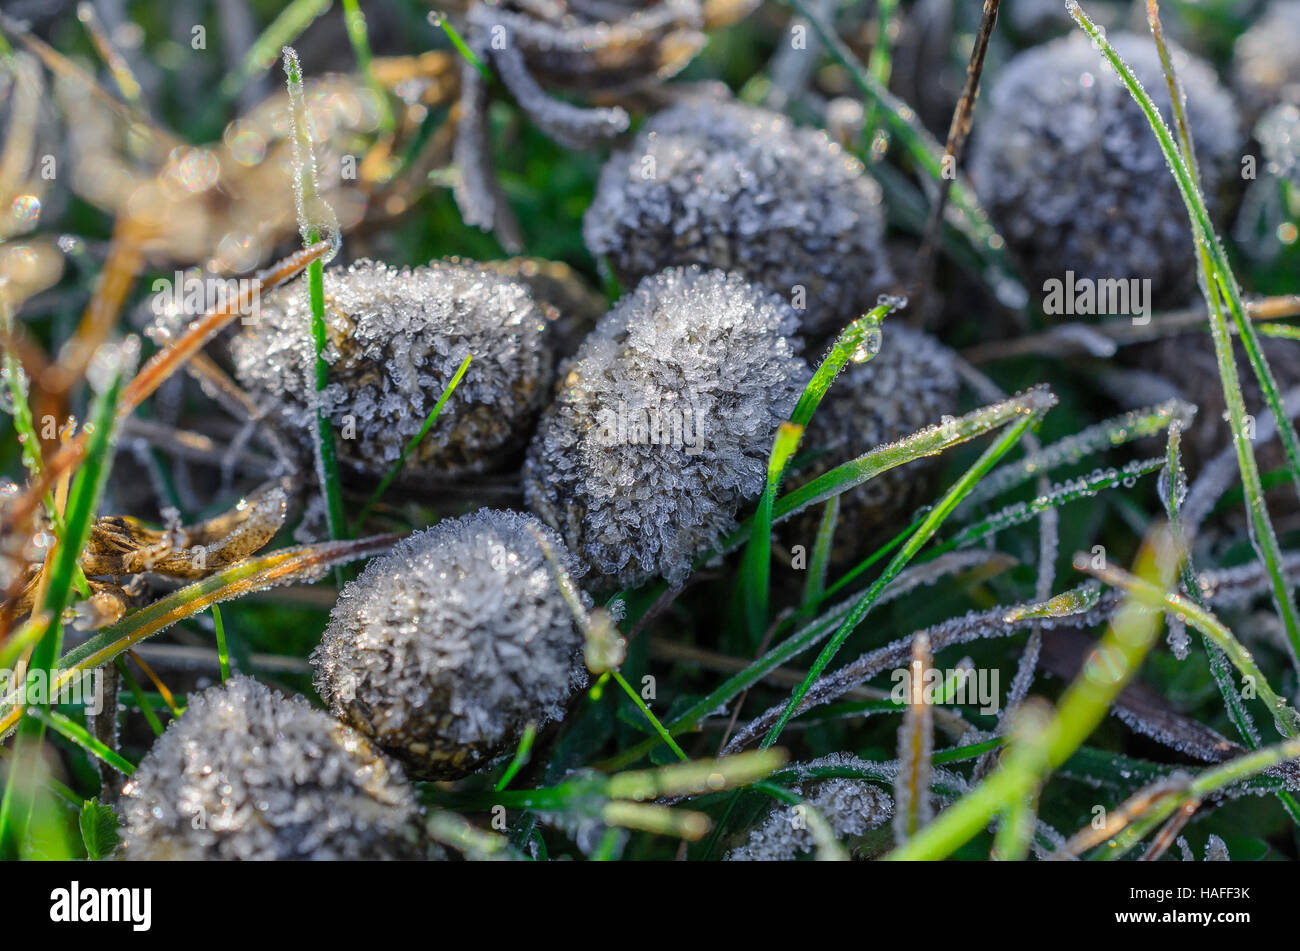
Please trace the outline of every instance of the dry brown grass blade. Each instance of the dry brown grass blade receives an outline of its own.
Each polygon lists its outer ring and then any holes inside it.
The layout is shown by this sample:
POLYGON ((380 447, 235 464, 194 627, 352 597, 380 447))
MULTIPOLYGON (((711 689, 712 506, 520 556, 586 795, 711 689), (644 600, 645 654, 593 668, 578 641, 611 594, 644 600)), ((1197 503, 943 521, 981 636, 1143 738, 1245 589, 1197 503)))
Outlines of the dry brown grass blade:
MULTIPOLYGON (((375 554, 391 546, 399 536, 388 534, 355 540, 321 543, 290 548, 232 567, 179 590, 133 613, 114 626, 102 631, 60 659, 58 673, 50 685, 51 694, 60 690, 83 672, 104 665, 142 641, 185 619, 203 612, 213 605, 274 586, 293 582, 314 580, 333 567, 375 554)), ((1 698, 0 705, 0 738, 9 732, 21 718, 23 712, 13 698, 1 698)))

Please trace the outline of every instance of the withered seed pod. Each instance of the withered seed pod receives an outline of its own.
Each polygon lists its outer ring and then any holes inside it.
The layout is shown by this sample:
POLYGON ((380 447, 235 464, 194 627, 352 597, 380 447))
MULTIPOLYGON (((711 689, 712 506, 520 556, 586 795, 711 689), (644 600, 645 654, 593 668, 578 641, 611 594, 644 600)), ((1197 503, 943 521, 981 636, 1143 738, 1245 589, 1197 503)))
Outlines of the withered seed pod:
POLYGON ((586 681, 581 652, 583 639, 550 564, 532 532, 540 530, 570 570, 579 572, 557 535, 527 514, 483 509, 407 537, 388 553, 372 560, 358 578, 344 588, 319 647, 312 653, 316 688, 331 710, 408 765, 421 778, 451 779, 473 772, 515 744, 528 722, 539 726, 559 718, 572 691, 586 681))
POLYGON ((667 267, 693 264, 733 271, 789 300, 800 313, 802 331, 811 336, 830 335, 871 307, 892 280, 884 252, 881 190, 856 159, 832 142, 824 132, 798 128, 782 115, 747 105, 695 96, 652 117, 631 147, 611 157, 601 173, 595 197, 584 219, 584 239, 594 255, 605 255, 626 285, 667 267))
POLYGON ((260 314, 231 344, 237 379, 308 440, 314 424, 317 398, 335 428, 340 457, 363 472, 381 476, 400 456, 467 355, 473 358, 467 372, 441 411, 439 422, 406 461, 408 472, 453 475, 486 471, 498 465, 521 445, 552 384, 553 360, 547 337, 548 315, 524 285, 471 262, 447 260, 412 269, 398 269, 365 260, 326 272, 324 283, 330 384, 317 395, 307 285, 301 279, 261 300, 260 314))
POLYGON ((186 712, 159 738, 124 788, 118 807, 123 817, 124 856, 135 860, 300 860, 417 859, 425 856, 418 804, 402 770, 375 750, 367 739, 296 697, 286 698, 249 677, 240 676, 190 697, 186 712))
POLYGON ((809 374, 790 335, 797 321, 788 303, 733 274, 674 267, 643 281, 608 313, 561 372, 561 385, 531 444, 524 468, 525 497, 530 507, 560 532, 575 555, 596 572, 595 585, 633 585, 659 574, 676 583, 689 574, 693 557, 731 528, 740 505, 759 494, 764 484, 767 458, 777 426, 791 410, 809 374))

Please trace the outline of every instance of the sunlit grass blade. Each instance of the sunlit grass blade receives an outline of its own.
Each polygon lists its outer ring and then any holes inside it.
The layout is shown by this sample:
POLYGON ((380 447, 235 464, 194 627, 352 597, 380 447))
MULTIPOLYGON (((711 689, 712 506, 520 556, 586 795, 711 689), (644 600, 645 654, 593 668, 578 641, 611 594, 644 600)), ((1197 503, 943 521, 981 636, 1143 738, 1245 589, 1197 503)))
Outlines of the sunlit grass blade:
POLYGON ((126 776, 130 776, 135 771, 135 766, 115 751, 90 734, 86 728, 59 711, 46 709, 36 706, 28 707, 29 715, 97 758, 105 762, 126 776))
MULTIPOLYGON (((1031 793, 1042 782, 1044 771, 1062 764, 1102 722, 1116 696, 1134 675, 1159 631, 1161 615, 1130 598, 1115 615, 1103 637, 1061 699, 1047 729, 1045 753, 1033 746, 1008 749, 995 772, 946 810, 916 836, 886 857, 893 859, 940 859, 949 855, 985 827, 995 814, 1007 808, 1012 802, 1031 793)), ((1173 582, 1179 558, 1173 538, 1166 528, 1160 528, 1148 539, 1139 555, 1137 576, 1152 579, 1158 587, 1167 590, 1173 582)))
POLYGON ((220 681, 223 683, 230 678, 231 674, 229 652, 226 639, 223 620, 219 605, 213 603, 212 611, 219 662, 220 681))
POLYGON ((858 626, 887 586, 930 539, 956 506, 997 462, 1019 442, 1021 438, 1049 407, 1045 406, 1036 411, 1027 413, 1009 425, 1005 433, 987 449, 927 514, 920 527, 913 533, 877 579, 857 601, 811 667, 804 681, 794 692, 781 716, 762 741, 765 748, 776 741, 811 685, 822 673, 848 637, 858 626))
POLYGON ((446 15, 436 10, 428 13, 427 18, 431 25, 442 30, 459 54, 477 70, 486 82, 495 80, 491 70, 469 46, 446 15))
POLYGON ((291 0, 251 46, 236 69, 226 75, 217 88, 219 98, 229 101, 238 95, 251 81, 271 68, 280 54, 283 47, 294 42, 315 20, 330 8, 333 0, 291 0))
POLYGON ((932 816, 932 806, 929 794, 933 747, 933 709, 926 695, 927 676, 932 665, 929 638, 922 632, 913 638, 911 659, 904 682, 905 703, 902 723, 898 732, 898 755, 899 767, 894 786, 894 836, 896 845, 904 845, 932 816))
MULTIPOLYGON (((1187 153, 1181 153, 1159 111, 1134 74, 1075 0, 1066 0, 1070 13, 1101 51, 1143 111, 1157 139, 1182 194, 1194 234, 1210 317, 1210 326, 1246 500, 1247 516, 1256 553, 1269 570, 1275 604, 1291 645, 1293 663, 1300 669, 1300 630, 1290 584, 1282 570, 1280 550, 1266 506, 1253 446, 1247 434, 1246 412, 1223 307, 1228 308, 1268 406, 1274 414, 1296 488, 1300 493, 1300 442, 1291 419, 1283 407, 1276 383, 1259 347, 1255 329, 1246 312, 1234 274, 1212 224, 1197 183, 1190 141, 1185 141, 1187 153)), ((1163 39, 1156 30, 1157 46, 1163 49, 1163 39)), ((1182 109, 1175 94, 1175 109, 1182 109)), ((1176 80, 1171 76, 1170 83, 1177 90, 1176 80)))
MULTIPOLYGON (((85 456, 72 481, 64 517, 64 531, 52 556, 46 559, 47 578, 42 612, 50 619, 31 649, 27 678, 35 686, 39 680, 48 683, 61 649, 63 614, 71 601, 81 555, 87 541, 111 465, 114 429, 125 375, 137 352, 132 343, 123 343, 116 358, 123 361, 107 386, 96 400, 91 422, 87 423, 85 456)), ((0 803, 0 859, 16 857, 24 842, 32 808, 31 788, 17 778, 38 757, 45 721, 34 718, 22 721, 14 750, 14 765, 7 777, 3 799, 0 803)), ((16 685, 15 716, 20 718, 28 691, 16 685)), ((45 707, 54 691, 37 688, 36 695, 44 699, 38 706, 45 707)), ((0 736, 7 732, 12 723, 0 729, 0 736)))
MULTIPOLYGON (((282 50, 293 125, 292 143, 295 197, 304 246, 312 246, 322 240, 322 214, 330 218, 330 240, 338 241, 337 222, 332 221, 332 213, 319 197, 312 137, 305 106, 303 74, 296 52, 288 45, 282 50)), ((337 458, 333 426, 322 407, 317 406, 313 439, 320 489, 326 501, 326 514, 331 535, 335 540, 347 538, 348 530, 343 509, 341 479, 337 458)), ((315 259, 307 266, 307 288, 310 310, 310 327, 315 353, 315 388, 318 394, 329 385, 329 364, 325 357, 329 342, 324 309, 323 260, 315 259)))

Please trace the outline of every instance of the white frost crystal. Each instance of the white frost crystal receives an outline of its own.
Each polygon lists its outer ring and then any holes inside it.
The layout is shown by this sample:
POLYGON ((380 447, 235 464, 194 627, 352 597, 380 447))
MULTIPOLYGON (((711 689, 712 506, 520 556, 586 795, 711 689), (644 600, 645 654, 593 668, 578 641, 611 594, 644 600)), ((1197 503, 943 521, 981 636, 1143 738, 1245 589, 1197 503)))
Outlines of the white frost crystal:
MULTIPOLYGON (((374 475, 386 472, 422 424, 465 357, 474 356, 465 375, 443 408, 438 421, 405 464, 409 470, 446 475, 483 471, 499 464, 521 445, 552 381, 553 360, 546 334, 549 314, 524 285, 474 263, 452 259, 412 269, 399 269, 366 260, 324 274, 330 384, 319 394, 320 404, 335 427, 339 457, 374 475)), ((232 357, 239 382, 270 405, 307 440, 315 421, 315 356, 305 278, 263 298, 259 317, 232 342, 232 357)))
POLYGON ((454 778, 472 772, 514 744, 529 721, 540 726, 559 718, 572 691, 586 681, 581 652, 583 638, 557 583, 554 570, 529 528, 540 530, 569 570, 576 570, 559 538, 531 515, 484 509, 413 534, 370 562, 359 577, 344 588, 319 647, 312 653, 316 688, 331 710, 403 761, 421 778, 454 778))
MULTIPOLYGON (((824 818, 838 840, 853 839, 883 825, 893 813, 893 802, 889 794, 867 781, 847 778, 831 778, 817 782, 808 782, 792 790, 824 818)), ((726 854, 727 861, 789 861, 814 850, 816 842, 806 819, 795 806, 776 805, 757 826, 751 829, 747 840, 726 854)), ((839 757, 827 757, 829 766, 839 757)))
POLYGON ((414 859, 424 856, 419 811, 412 789, 399 768, 377 752, 367 740, 297 697, 286 698, 247 676, 238 676, 190 698, 186 712, 159 738, 123 790, 119 806, 124 822, 124 853, 127 859, 297 860, 414 859))
POLYGON ((560 372, 561 385, 530 446, 524 469, 525 497, 530 507, 560 532, 575 555, 600 575, 596 584, 635 585, 659 573, 675 584, 688 576, 694 556, 715 543, 732 526, 740 505, 759 495, 765 483, 766 462, 778 424, 790 413, 810 373, 790 335, 797 321, 788 303, 733 275, 693 268, 672 268, 643 281, 610 311, 560 372))
POLYGON ((798 128, 779 113, 697 95, 652 117, 630 149, 612 156, 601 172, 594 200, 584 218, 584 239, 594 255, 605 255, 627 285, 668 266, 697 264, 736 272, 791 301, 801 312, 802 330, 811 335, 833 333, 871 307, 892 280, 883 247, 883 211, 879 187, 859 162, 820 131, 798 128))
MULTIPOLYGON (((1195 251, 1183 203, 1153 131, 1125 86, 1085 35, 1074 35, 1033 48, 1012 59, 990 86, 971 148, 971 173, 978 192, 1011 247, 1024 264, 1032 288, 1042 288, 1045 280, 1065 280, 1067 270, 1088 281, 1150 279, 1148 305, 1177 306, 1195 292, 1195 251)), ((1171 50, 1186 97, 1189 121, 1198 156, 1202 185, 1213 212, 1216 192, 1241 156, 1235 107, 1208 65, 1173 46, 1171 50)), ((1167 84, 1152 38, 1123 33, 1109 40, 1160 108, 1167 124, 1173 123, 1167 84)))

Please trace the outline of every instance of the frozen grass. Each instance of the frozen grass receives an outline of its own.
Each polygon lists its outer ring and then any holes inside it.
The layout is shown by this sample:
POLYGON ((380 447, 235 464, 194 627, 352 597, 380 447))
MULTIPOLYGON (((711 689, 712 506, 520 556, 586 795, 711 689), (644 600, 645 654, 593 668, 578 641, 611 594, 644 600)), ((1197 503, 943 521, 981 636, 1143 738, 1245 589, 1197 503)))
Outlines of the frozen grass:
MULTIPOLYGON (((788 421, 773 435, 764 490, 743 519, 677 588, 653 581, 588 612, 574 595, 594 682, 556 729, 529 729, 506 760, 451 787, 421 784, 429 837, 476 857, 672 858, 685 839, 691 859, 716 856, 773 804, 804 808, 817 859, 846 856, 829 821, 795 790, 835 777, 869 782, 896 798, 894 858, 1023 858, 1060 848, 1087 857, 1160 856, 1176 834, 1227 839, 1234 854, 1293 854, 1300 809, 1277 765, 1300 755, 1292 657, 1234 625, 1254 599, 1271 594, 1293 648, 1300 648, 1293 597, 1296 539, 1274 533, 1231 352, 1239 340, 1279 431, 1282 489, 1300 488, 1300 446, 1258 338, 1297 336, 1275 308, 1247 301, 1204 206, 1181 109, 1169 128, 1078 6, 1073 10, 1143 107, 1178 182, 1201 256, 1208 320, 1224 385, 1249 533, 1233 537, 1198 509, 1186 527, 1181 439, 1192 413, 1181 400, 1123 413, 1098 412, 1084 373, 1056 355, 1112 353, 1123 335, 1105 328, 1071 351, 1061 335, 995 348, 974 313, 953 334, 993 346, 988 371, 1012 398, 979 392, 984 405, 802 481, 808 422, 848 359, 869 357, 891 301, 850 324, 829 348, 788 421), (900 703, 879 687, 888 672, 932 658, 941 666, 1015 669, 1029 697, 995 721, 945 687, 941 706, 900 703), (933 456, 945 489, 900 530, 845 523, 840 496, 885 472, 933 456), (1062 694, 1035 672, 1040 638, 1062 621, 1107 633, 1062 694), (1206 749, 1204 727, 1234 731, 1243 746, 1177 781, 1173 762, 1133 756, 1127 733, 1109 713, 1193 756, 1206 749), (1120 689, 1136 677, 1169 701, 1157 724, 1124 707, 1120 689), (805 566, 796 568, 783 534, 806 509, 816 513, 805 566), (1158 647, 1163 618, 1201 634, 1182 660, 1158 647), (847 566, 836 561, 836 540, 867 531, 869 553, 847 566), (1214 536, 1222 565, 1185 551, 1183 531, 1214 536), (1084 552, 1073 573, 1056 581, 1056 540, 1084 552), (489 833, 485 813, 505 805, 510 829, 489 833), (1133 444, 1168 432, 1163 456, 1133 444), (1093 831, 1087 817, 1099 802, 1112 821, 1093 831)), ((159 389, 188 364, 211 386, 218 378, 195 357, 242 309, 239 301, 214 309, 152 356, 143 368, 88 388, 77 360, 58 405, 93 422, 64 442, 42 437, 39 423, 51 401, 30 351, 77 340, 93 352, 127 325, 131 280, 147 272, 132 247, 132 224, 78 206, 61 226, 75 233, 115 235, 89 322, 75 329, 44 310, 5 312, 3 364, 12 438, 2 455, 20 490, 5 513, 14 526, 48 515, 56 542, 48 552, 32 617, 14 616, 12 588, 0 619, 0 667, 55 671, 55 687, 106 664, 121 676, 125 721, 156 737, 186 704, 166 666, 127 660, 130 650, 178 624, 202 638, 212 680, 269 656, 286 679, 311 696, 299 665, 315 641, 334 591, 304 606, 306 584, 391 544, 374 526, 404 533, 481 502, 504 506, 492 480, 421 494, 401 485, 399 462, 374 486, 344 487, 331 451, 335 431, 322 420, 316 435, 332 541, 290 547, 287 540, 154 599, 64 651, 65 610, 90 592, 78 567, 93 518, 115 494, 114 432, 129 414, 166 411, 159 389)), ((343 239, 411 265, 445 254, 498 257, 500 247, 459 220, 445 192, 429 189, 429 155, 447 146, 451 101, 432 101, 413 124, 391 77, 445 68, 390 58, 393 30, 377 10, 346 0, 339 11, 358 79, 381 103, 373 145, 390 157, 374 194, 396 196, 413 173, 411 215, 372 223, 343 239)), ((8 735, 0 847, 6 857, 28 853, 35 828, 61 816, 69 855, 111 857, 114 820, 80 772, 57 778, 34 767, 37 745, 54 743, 65 762, 100 763, 127 775, 148 747, 137 738, 106 745, 76 703, 22 707, 15 692, 0 698, 0 735, 8 735)), ((607 274, 581 250, 580 227, 598 157, 554 146, 529 125, 447 19, 437 18, 433 38, 479 67, 497 102, 488 118, 497 178, 531 254, 567 259, 595 286, 607 274)), ((867 139, 886 133, 897 144, 874 162, 897 220, 920 232, 942 180, 943 147, 886 85, 896 48, 875 45, 867 66, 803 0, 793 0, 865 101, 867 139)), ((335 248, 319 199, 302 68, 285 52, 304 249, 260 275, 265 289, 307 269, 318 377, 326 374, 322 258, 335 248)), ((189 141, 218 139, 238 95, 266 77, 287 43, 308 50, 328 3, 294 0, 212 79, 217 101, 204 110, 160 109, 189 141)), ((968 182, 955 180, 940 267, 972 264, 992 297, 1014 305, 1024 290, 968 182)), ((761 22, 736 25, 691 68, 739 84, 763 72, 761 22)), ((1243 282, 1295 292, 1294 278, 1249 267, 1243 282)), ((430 431, 469 363, 466 359, 402 457, 430 431)), ((93 33, 86 48, 103 50, 108 74, 134 88, 93 33)), ((909 8, 880 3, 878 28, 909 8)), ((1168 314, 1152 325, 1191 327, 1186 315, 1168 314)), ((8 38, 57 63, 21 32, 8 38)), ((425 27, 424 9, 410 8, 402 22, 425 27)), ((146 94, 126 97, 136 111, 152 106, 146 94)))

